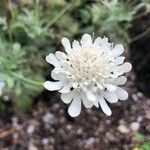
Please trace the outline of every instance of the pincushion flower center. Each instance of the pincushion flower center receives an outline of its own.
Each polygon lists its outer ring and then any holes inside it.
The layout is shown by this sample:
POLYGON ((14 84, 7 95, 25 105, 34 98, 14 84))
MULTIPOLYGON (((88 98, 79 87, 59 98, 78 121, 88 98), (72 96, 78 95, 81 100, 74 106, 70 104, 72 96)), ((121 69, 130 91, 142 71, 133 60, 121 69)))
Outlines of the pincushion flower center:
POLYGON ((79 83, 83 82, 81 83, 91 84, 91 82, 95 82, 100 79, 104 78, 109 74, 111 65, 112 65, 105 55, 101 52, 96 50, 90 50, 84 49, 82 50, 73 52, 69 57, 70 67, 70 72, 74 80, 79 82, 79 83))

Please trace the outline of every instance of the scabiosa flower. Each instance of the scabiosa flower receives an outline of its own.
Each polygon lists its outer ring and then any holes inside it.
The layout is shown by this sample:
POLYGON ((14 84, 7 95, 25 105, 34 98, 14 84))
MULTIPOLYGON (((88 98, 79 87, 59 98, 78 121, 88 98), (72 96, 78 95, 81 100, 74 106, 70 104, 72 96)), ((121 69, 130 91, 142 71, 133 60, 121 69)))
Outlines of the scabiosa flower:
POLYGON ((51 73, 51 77, 57 82, 47 81, 44 83, 44 87, 50 91, 58 90, 61 94, 61 98, 64 103, 68 104, 70 103, 69 107, 68 112, 70 116, 75 117, 79 115, 81 111, 82 103, 86 108, 90 108, 93 106, 99 107, 100 106, 102 110, 106 115, 110 116, 112 112, 107 103, 107 102, 111 103, 115 103, 119 100, 126 100, 128 97, 128 93, 123 89, 118 86, 125 84, 126 80, 127 80, 125 76, 121 75, 130 71, 132 67, 130 63, 124 61, 125 57, 120 56, 124 50, 123 46, 120 44, 113 46, 113 44, 108 42, 108 38, 104 37, 104 38, 97 37, 94 42, 89 34, 84 34, 81 39, 80 43, 74 39, 72 46, 67 38, 62 38, 62 45, 64 46, 66 53, 58 51, 54 54, 50 53, 46 58, 46 61, 54 66, 54 68, 51 73))

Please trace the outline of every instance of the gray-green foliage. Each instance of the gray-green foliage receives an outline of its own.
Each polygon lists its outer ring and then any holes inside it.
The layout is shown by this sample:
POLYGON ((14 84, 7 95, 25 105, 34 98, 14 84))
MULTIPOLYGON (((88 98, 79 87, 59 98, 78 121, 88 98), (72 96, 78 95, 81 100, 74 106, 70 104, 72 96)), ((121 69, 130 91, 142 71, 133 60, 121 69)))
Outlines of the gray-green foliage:
POLYGON ((128 8, 128 5, 122 1, 116 0, 112 0, 110 1, 106 0, 104 1, 98 0, 97 3, 93 4, 91 8, 91 6, 87 6, 87 9, 85 9, 81 10, 81 17, 82 17, 85 24, 90 23, 90 27, 89 25, 83 32, 88 29, 91 33, 92 31, 96 34, 105 35, 110 37, 113 41, 117 41, 127 43, 130 41, 127 31, 131 24, 133 17, 136 12, 134 9, 130 8, 128 8), (84 18, 88 18, 88 20, 86 19, 84 18))
MULTIPOLYGON (((25 6, 19 6, 11 2, 3 4, 6 5, 2 10, 6 13, 0 17, 0 79, 4 81, 6 85, 3 91, 3 95, 9 95, 12 100, 22 109, 24 109, 32 104, 32 100, 33 96, 37 95, 43 88, 42 83, 43 85, 45 75, 44 71, 47 66, 44 59, 45 55, 48 53, 48 49, 53 50, 53 45, 57 38, 54 29, 50 27, 57 21, 55 18, 59 19, 72 5, 70 4, 64 3, 63 10, 61 5, 61 3, 54 6, 58 9, 53 10, 53 15, 47 16, 50 11, 48 8, 44 11, 44 4, 40 4, 38 0, 28 4, 27 2, 25 6)), ((45 3, 47 6, 53 4, 49 0, 50 4, 45 3)), ((67 15, 64 20, 69 20, 67 15)))
MULTIPOLYGON (((7 95, 21 108, 25 108, 32 104, 32 100, 34 96, 38 94, 42 89, 42 85, 44 78, 46 74, 45 69, 48 68, 47 64, 44 59, 45 55, 57 48, 60 48, 60 40, 63 36, 72 37, 77 37, 85 32, 90 34, 95 33, 95 35, 103 36, 106 35, 115 40, 120 40, 127 44, 129 41, 129 37, 127 33, 128 28, 131 24, 134 14, 146 3, 141 3, 134 10, 132 7, 128 7, 130 3, 126 3, 122 0, 113 0, 109 1, 107 0, 101 1, 103 0, 92 1, 89 3, 83 0, 74 0, 70 1, 62 0, 28 0, 16 1, 17 3, 9 1, 2 0, 0 3, 3 3, 0 7, 0 80, 5 81, 6 85, 3 91, 3 95, 7 95)), ((49 70, 46 72, 50 74, 49 70)))

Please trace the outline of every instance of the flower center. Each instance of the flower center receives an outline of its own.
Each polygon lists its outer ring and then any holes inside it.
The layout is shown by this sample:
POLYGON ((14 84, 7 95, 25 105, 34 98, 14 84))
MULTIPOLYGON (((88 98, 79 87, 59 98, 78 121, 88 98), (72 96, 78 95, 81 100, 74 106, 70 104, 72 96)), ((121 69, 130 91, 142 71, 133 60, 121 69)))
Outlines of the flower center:
POLYGON ((94 83, 94 84, 98 81, 103 80, 106 78, 108 78, 111 72, 111 68, 114 64, 111 62, 109 58, 106 54, 99 50, 91 50, 83 49, 81 50, 77 50, 72 53, 68 55, 69 64, 70 64, 69 70, 70 74, 72 80, 80 85, 90 85, 94 83))

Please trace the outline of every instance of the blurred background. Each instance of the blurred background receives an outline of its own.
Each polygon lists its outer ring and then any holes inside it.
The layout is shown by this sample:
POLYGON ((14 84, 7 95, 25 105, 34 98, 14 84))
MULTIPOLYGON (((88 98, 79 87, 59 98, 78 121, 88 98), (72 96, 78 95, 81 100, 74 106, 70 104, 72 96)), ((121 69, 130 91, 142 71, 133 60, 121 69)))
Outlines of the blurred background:
POLYGON ((150 150, 150 57, 150 0, 0 0, 0 150, 85 150, 150 150), (113 112, 113 116, 107 117, 99 108, 83 109, 79 117, 75 118, 69 117, 67 113, 67 106, 61 102, 60 95, 56 92, 49 92, 43 89, 43 81, 51 78, 50 76, 52 68, 45 60, 46 55, 57 50, 63 50, 61 43, 61 37, 67 37, 72 40, 75 39, 79 40, 83 33, 88 33, 94 36, 107 36, 111 42, 124 44, 125 48, 125 54, 133 66, 132 72, 126 74, 128 81, 124 87, 129 93, 129 99, 124 102, 119 102, 110 106, 113 112))

